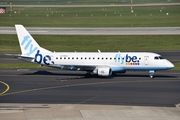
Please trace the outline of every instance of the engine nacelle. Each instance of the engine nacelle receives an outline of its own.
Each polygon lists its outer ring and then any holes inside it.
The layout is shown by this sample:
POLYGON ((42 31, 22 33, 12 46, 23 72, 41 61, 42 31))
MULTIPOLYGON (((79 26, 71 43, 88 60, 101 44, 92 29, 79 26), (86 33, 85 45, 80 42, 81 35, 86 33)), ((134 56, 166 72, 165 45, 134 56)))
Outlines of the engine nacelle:
POLYGON ((98 68, 97 70, 97 74, 100 76, 111 76, 112 75, 112 71, 111 68, 107 67, 101 67, 103 68, 98 68))

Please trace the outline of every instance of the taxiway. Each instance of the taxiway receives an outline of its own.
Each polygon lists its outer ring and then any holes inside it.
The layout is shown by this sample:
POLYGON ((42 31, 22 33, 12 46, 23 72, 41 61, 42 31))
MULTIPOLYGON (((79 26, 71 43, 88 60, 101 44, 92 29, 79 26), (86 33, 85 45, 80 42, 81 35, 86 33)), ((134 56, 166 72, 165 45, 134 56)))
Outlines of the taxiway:
MULTIPOLYGON (((125 74, 120 74, 114 77, 106 78, 95 78, 97 77, 89 78, 84 77, 85 72, 77 72, 75 73, 71 71, 62 71, 54 69, 47 69, 49 70, 41 69, 0 69, 0 80, 4 82, 9 86, 9 90, 5 93, 0 96, 0 103, 31 103, 68 104, 100 104, 105 105, 109 104, 118 105, 125 105, 158 106, 174 106, 180 102, 180 87, 180 76, 179 71, 169 71, 157 72, 154 79, 150 79, 147 72, 128 72, 125 74)), ((0 91, 5 91, 5 86, 1 84, 0 91)))

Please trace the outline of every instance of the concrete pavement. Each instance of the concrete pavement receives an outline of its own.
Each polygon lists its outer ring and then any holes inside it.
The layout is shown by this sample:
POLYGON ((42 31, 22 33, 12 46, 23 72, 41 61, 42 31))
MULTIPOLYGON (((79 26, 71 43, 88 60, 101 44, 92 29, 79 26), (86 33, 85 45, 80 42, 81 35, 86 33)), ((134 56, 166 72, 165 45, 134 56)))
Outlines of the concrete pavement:
POLYGON ((110 105, 97 105, 77 104, 4 104, 0 104, 0 116, 1 120, 179 120, 180 118, 180 109, 175 107, 160 107, 130 106, 110 105))

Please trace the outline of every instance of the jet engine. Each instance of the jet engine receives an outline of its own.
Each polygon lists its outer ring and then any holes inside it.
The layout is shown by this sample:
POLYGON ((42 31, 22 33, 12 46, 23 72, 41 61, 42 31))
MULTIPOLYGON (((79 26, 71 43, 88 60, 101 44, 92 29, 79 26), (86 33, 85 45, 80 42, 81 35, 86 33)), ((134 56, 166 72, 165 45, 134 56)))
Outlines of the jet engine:
POLYGON ((101 68, 96 68, 93 72, 94 74, 98 74, 98 76, 111 76, 112 75, 112 71, 111 68, 107 67, 99 67, 101 68))

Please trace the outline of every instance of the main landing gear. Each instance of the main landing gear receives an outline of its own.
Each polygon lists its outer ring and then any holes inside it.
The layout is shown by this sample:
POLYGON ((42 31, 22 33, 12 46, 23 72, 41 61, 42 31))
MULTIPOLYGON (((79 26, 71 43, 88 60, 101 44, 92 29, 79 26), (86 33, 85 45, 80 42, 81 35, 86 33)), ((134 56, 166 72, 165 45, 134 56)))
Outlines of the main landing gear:
POLYGON ((150 78, 153 79, 154 77, 155 70, 154 72, 154 70, 150 70, 149 73, 150 78))
POLYGON ((85 78, 91 78, 92 77, 92 73, 90 72, 88 72, 85 74, 85 78))

